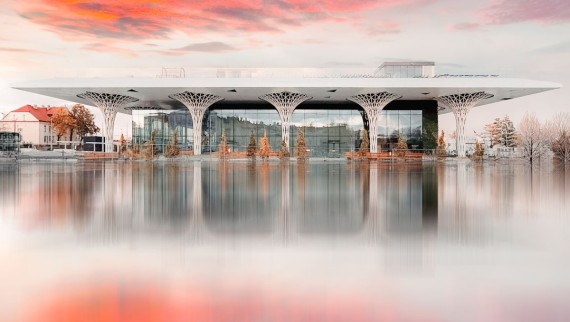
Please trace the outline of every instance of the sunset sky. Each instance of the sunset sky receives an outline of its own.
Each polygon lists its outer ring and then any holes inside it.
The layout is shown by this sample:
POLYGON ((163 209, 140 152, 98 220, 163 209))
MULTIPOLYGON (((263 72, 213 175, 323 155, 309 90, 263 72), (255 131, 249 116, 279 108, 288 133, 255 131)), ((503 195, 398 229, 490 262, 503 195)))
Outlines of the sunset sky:
MULTIPOLYGON (((535 112, 543 121, 559 111, 570 111, 570 0, 492 0, 470 1, 444 0, 318 0, 312 1, 290 0, 261 1, 257 0, 213 0, 207 1, 157 0, 120 1, 112 0, 2 0, 0 11, 0 112, 5 113, 24 104, 71 104, 54 99, 11 89, 8 85, 13 82, 55 77, 152 76, 159 74, 162 67, 332 67, 375 68, 384 61, 397 60, 436 61, 436 73, 481 73, 562 83, 562 89, 473 109, 466 133, 482 129, 484 123, 507 114, 517 123, 526 111, 535 112)), ((441 128, 452 130, 455 126, 451 115, 440 116, 441 128)), ((129 118, 121 117, 118 122, 127 122, 129 118)), ((100 118, 100 112, 93 107, 93 112, 100 118)))

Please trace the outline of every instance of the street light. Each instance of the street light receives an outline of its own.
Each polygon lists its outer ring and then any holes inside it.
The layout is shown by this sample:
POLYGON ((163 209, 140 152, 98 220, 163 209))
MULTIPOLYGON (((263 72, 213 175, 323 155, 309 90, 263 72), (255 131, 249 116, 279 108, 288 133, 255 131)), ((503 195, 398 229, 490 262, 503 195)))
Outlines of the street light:
POLYGON ((54 150, 53 149, 53 139, 52 132, 53 134, 52 123, 52 118, 53 114, 51 111, 47 114, 50 119, 49 137, 50 145, 50 151, 54 150))

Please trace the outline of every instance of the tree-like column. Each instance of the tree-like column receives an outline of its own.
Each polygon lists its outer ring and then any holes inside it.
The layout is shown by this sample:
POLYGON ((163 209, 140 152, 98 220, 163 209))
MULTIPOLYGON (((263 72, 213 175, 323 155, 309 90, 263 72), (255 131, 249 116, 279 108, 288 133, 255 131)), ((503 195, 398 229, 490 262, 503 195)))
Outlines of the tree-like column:
POLYGON ((436 100, 443 105, 451 109, 455 117, 456 123, 456 148, 458 157, 465 157, 465 124, 468 112, 481 100, 493 97, 494 95, 483 92, 477 92, 473 93, 469 93, 455 94, 437 97, 436 100))
POLYGON ((194 140, 193 147, 194 155, 201 155, 202 131, 202 123, 205 112, 212 104, 224 99, 220 97, 212 94, 199 93, 186 91, 184 92, 170 95, 169 98, 177 100, 184 104, 188 109, 192 117, 193 125, 193 134, 194 140))
POLYGON ((363 108, 366 114, 369 124, 370 152, 374 153, 378 152, 377 145, 377 124, 381 112, 386 105, 396 99, 401 98, 400 95, 395 94, 383 91, 385 92, 360 94, 348 98, 348 100, 355 102, 363 108))
POLYGON ((264 95, 259 98, 268 102, 272 104, 277 110, 280 118, 282 130, 282 140, 284 140, 288 149, 290 150, 289 138, 290 124, 290 120, 293 112, 296 107, 303 102, 312 98, 312 97, 305 94, 299 93, 295 93, 284 91, 285 92, 272 93, 264 95))
POLYGON ((105 137, 105 152, 113 152, 113 136, 115 119, 118 109, 121 108, 130 103, 138 101, 138 99, 133 97, 119 94, 101 93, 86 91, 88 92, 76 95, 79 97, 90 101, 91 102, 102 111, 104 118, 103 136, 105 137))

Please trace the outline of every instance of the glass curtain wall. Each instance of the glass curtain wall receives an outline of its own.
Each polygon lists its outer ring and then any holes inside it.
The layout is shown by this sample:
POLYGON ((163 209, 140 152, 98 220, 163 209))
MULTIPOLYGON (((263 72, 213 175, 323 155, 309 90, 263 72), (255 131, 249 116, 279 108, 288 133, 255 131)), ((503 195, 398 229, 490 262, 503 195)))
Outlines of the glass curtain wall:
MULTIPOLYGON (((291 119, 290 139, 291 153, 295 153, 296 143, 299 131, 305 134, 305 142, 311 157, 341 157, 344 153, 358 150, 361 140, 361 132, 364 127, 363 117, 358 109, 295 109, 291 119)), ((281 126, 277 111, 273 109, 211 109, 206 112, 203 123, 202 152, 217 152, 223 130, 225 132, 231 151, 246 151, 252 132, 258 145, 261 138, 266 134, 272 151, 279 151, 281 140, 281 126)), ((170 141, 175 130, 177 131, 179 146, 184 150, 193 150, 193 126, 190 112, 182 111, 133 111, 133 144, 142 145, 150 139, 151 133, 155 131, 155 142, 161 151, 170 141)), ((383 110, 377 128, 379 149, 386 151, 394 148, 400 136, 405 139, 410 149, 422 149, 422 110, 383 110)))
POLYGON ((383 110, 379 119, 377 128, 378 142, 378 148, 384 151, 394 149, 398 141, 399 136, 402 136, 403 138, 408 144, 408 149, 423 149, 422 134, 422 110, 383 110))
POLYGON ((179 147, 183 150, 192 150, 193 146, 193 129, 192 118, 189 112, 185 111, 167 110, 132 110, 132 122, 133 144, 138 145, 142 145, 150 140, 151 134, 155 132, 155 142, 160 152, 164 151, 164 147, 171 142, 174 131, 177 132, 179 147))

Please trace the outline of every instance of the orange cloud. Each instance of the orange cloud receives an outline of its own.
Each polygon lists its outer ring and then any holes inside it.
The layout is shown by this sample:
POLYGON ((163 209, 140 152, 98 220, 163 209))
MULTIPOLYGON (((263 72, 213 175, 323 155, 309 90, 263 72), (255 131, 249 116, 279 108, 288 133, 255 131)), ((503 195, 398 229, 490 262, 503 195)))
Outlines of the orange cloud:
POLYGON ((419 3, 423 3, 427 0, 317 0, 313 1, 295 0, 268 1, 262 0, 199 0, 195 1, 175 0, 133 0, 129 1, 101 0, 86 1, 82 0, 29 0, 20 2, 18 10, 21 16, 35 23, 43 25, 67 38, 72 37, 139 40, 137 39, 166 39, 175 31, 181 31, 189 34, 207 31, 214 32, 231 32, 235 31, 258 32, 274 32, 297 26, 301 26, 321 21, 343 21, 342 15, 373 8, 419 3))

